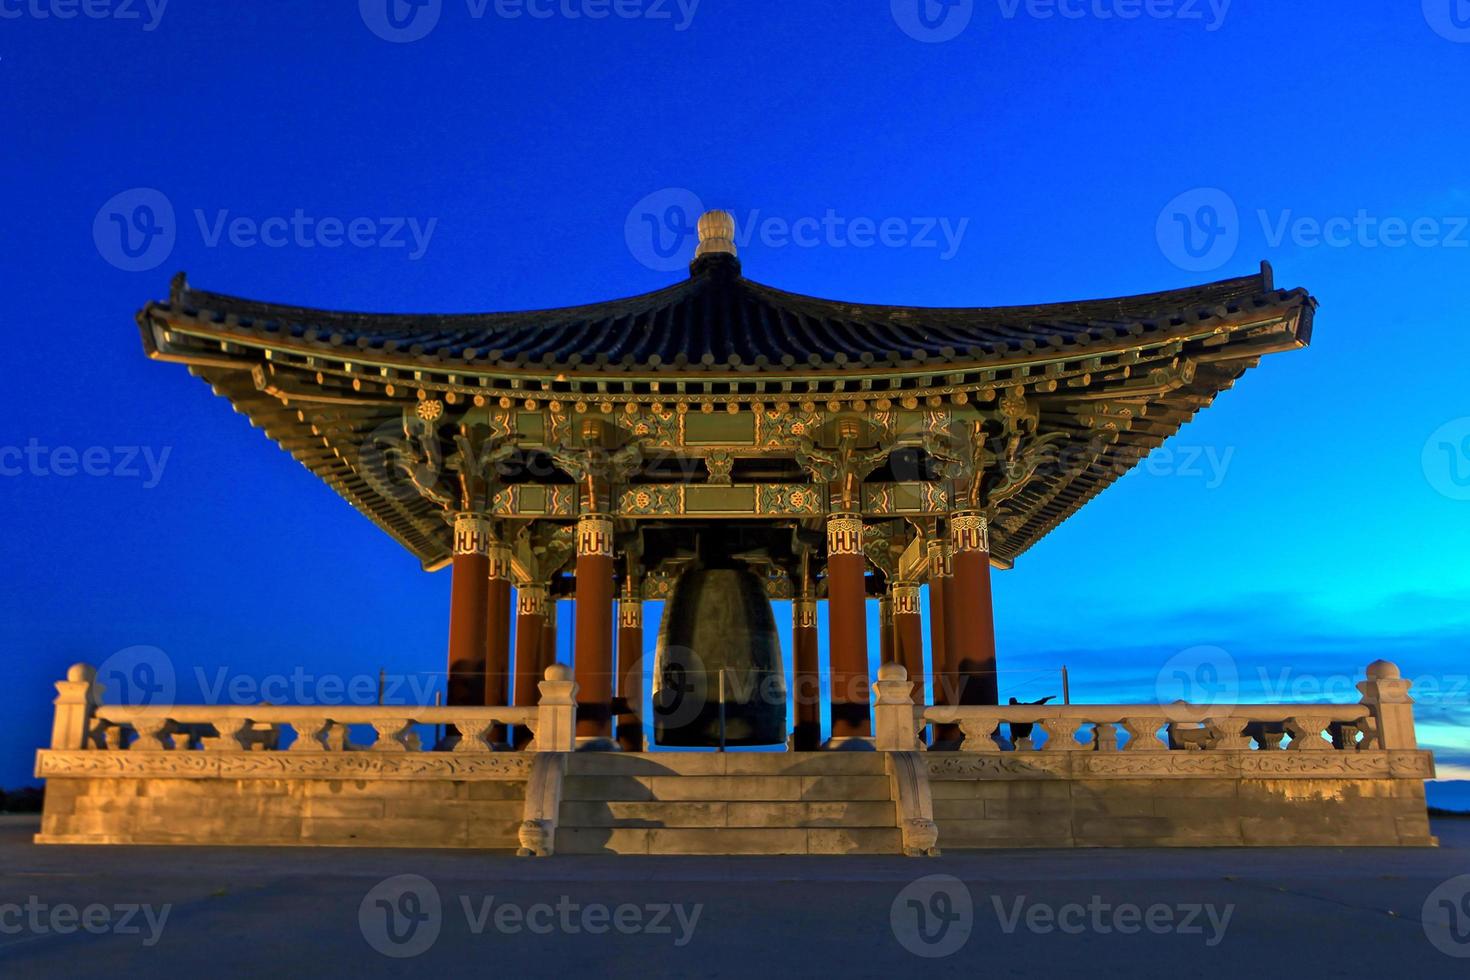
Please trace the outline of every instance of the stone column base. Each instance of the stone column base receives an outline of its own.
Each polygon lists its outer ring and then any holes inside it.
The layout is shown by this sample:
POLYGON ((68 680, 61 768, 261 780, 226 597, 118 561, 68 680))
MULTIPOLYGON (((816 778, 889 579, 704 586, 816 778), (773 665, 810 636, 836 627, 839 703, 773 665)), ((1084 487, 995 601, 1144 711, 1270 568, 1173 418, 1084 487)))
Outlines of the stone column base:
POLYGON ((832 737, 822 746, 823 750, 832 751, 876 751, 875 738, 864 736, 843 736, 841 737, 832 737))
POLYGON ((575 752, 619 752, 623 750, 614 739, 603 736, 580 736, 575 739, 575 752))

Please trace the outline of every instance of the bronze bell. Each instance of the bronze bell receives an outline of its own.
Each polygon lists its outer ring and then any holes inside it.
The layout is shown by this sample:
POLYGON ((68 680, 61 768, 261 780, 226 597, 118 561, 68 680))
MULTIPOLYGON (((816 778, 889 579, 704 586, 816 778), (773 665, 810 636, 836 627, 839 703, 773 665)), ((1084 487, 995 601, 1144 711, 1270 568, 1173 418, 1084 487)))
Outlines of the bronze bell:
POLYGON ((787 697, 783 659, 774 617, 761 578, 744 568, 698 568, 685 571, 676 582, 664 613, 657 643, 653 703, 656 745, 686 747, 719 746, 723 703, 725 745, 735 746, 784 744, 787 737, 787 697))

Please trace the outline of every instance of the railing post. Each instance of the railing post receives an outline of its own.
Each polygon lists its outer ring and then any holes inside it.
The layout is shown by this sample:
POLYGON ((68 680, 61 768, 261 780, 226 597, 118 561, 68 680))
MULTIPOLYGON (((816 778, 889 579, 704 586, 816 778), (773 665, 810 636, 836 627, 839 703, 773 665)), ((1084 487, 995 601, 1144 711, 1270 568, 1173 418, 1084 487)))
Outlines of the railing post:
POLYGON ((1378 660, 1367 668, 1367 680, 1356 684, 1363 696, 1361 703, 1371 709, 1378 727, 1377 740, 1380 748, 1387 750, 1414 750, 1418 748, 1415 730, 1413 700, 1407 695, 1413 682, 1403 678, 1397 665, 1385 660, 1378 660))
POLYGON ((55 708, 51 746, 52 750, 77 750, 91 747, 95 712, 100 700, 100 689, 96 682, 96 670, 89 665, 78 663, 69 668, 66 680, 55 682, 58 694, 54 702, 55 708))
POLYGON ((874 688, 876 693, 875 706, 875 741, 877 751, 894 752, 910 752, 918 750, 912 694, 914 683, 909 680, 906 668, 900 664, 891 662, 880 666, 874 688))
POLYGON ((534 742, 530 750, 541 752, 574 752, 576 737, 576 697, 578 689, 570 668, 561 664, 554 664, 546 669, 544 679, 539 684, 540 696, 534 742))

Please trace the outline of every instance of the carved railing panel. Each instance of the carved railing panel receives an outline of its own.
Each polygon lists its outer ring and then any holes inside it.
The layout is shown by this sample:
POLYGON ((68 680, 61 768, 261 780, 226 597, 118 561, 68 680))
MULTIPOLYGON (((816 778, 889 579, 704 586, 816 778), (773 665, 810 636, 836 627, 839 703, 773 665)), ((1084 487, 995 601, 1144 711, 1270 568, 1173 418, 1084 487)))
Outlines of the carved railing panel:
POLYGON ((1175 751, 1275 751, 1289 738, 1288 748, 1310 752, 1355 751, 1376 746, 1375 720, 1364 705, 1180 705, 1085 705, 915 706, 916 725, 957 725, 965 737, 960 751, 980 754, 1078 751, 1144 753, 1175 751))
POLYGON ((367 751, 392 753, 424 751, 417 726, 442 726, 449 732, 461 733, 452 748, 459 753, 491 752, 487 737, 493 726, 520 725, 536 731, 540 709, 535 707, 465 708, 394 706, 344 706, 327 709, 305 706, 212 707, 204 706, 150 707, 98 706, 94 733, 95 750, 110 751, 233 752, 237 751, 280 752, 283 728, 295 733, 287 751, 298 753, 367 751), (377 737, 369 746, 352 743, 349 732, 354 725, 373 728, 377 737))

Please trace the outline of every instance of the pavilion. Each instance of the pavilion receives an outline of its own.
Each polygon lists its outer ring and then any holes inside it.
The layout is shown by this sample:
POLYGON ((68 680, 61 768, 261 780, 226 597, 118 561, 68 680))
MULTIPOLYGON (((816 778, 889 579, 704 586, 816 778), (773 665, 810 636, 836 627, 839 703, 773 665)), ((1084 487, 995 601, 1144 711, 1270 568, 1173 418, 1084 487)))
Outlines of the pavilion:
POLYGON ((183 364, 432 571, 452 566, 447 692, 450 705, 531 705, 555 649, 555 598, 573 597, 578 738, 586 746, 641 749, 642 601, 675 596, 681 577, 707 564, 733 567, 772 598, 792 600, 794 677, 799 694, 829 681, 830 699, 797 696, 793 748, 817 749, 824 707, 835 743, 871 737, 867 601, 881 605, 880 661, 902 663, 911 678, 932 675, 938 704, 998 704, 991 578, 1161 444, 1264 356, 1308 345, 1316 303, 1304 289, 1277 289, 1268 264, 1258 274, 1142 296, 1030 306, 939 309, 854 304, 788 293, 743 277, 730 215, 712 211, 699 221, 700 242, 687 278, 653 293, 571 308, 469 315, 358 314, 274 304, 197 290, 178 275, 167 300, 148 304, 137 316, 149 357, 183 364), (831 663, 819 664, 818 615, 826 620, 831 663), (925 629, 934 661, 925 668, 925 629))

